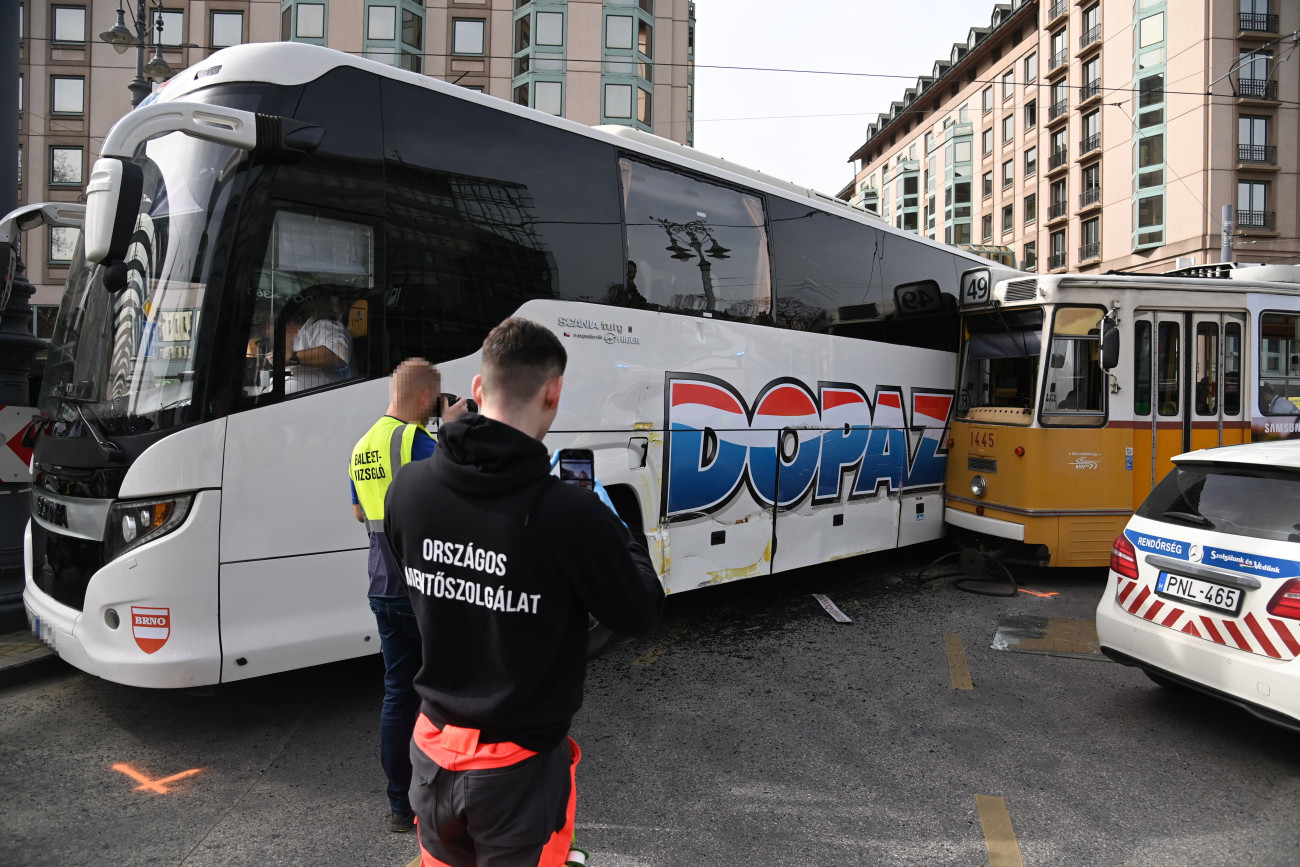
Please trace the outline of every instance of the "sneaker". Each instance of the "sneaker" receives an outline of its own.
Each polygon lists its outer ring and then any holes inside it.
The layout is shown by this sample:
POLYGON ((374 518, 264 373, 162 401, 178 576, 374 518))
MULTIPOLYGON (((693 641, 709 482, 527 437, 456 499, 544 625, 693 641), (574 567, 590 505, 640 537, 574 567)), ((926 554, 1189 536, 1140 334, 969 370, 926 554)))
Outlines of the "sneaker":
POLYGON ((403 833, 411 831, 414 826, 415 813, 409 811, 405 813, 390 813, 389 830, 395 833, 403 833))

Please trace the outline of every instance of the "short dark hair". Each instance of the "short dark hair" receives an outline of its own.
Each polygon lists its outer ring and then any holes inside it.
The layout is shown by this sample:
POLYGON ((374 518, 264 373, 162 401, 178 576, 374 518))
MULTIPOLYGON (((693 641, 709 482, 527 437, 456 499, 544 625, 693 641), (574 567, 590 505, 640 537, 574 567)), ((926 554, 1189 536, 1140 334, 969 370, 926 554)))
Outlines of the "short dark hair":
POLYGON ((496 326, 485 338, 482 349, 482 373, 484 390, 492 399, 508 404, 522 404, 532 400, 549 379, 563 375, 567 362, 567 353, 557 337, 549 329, 537 322, 512 316, 496 326))

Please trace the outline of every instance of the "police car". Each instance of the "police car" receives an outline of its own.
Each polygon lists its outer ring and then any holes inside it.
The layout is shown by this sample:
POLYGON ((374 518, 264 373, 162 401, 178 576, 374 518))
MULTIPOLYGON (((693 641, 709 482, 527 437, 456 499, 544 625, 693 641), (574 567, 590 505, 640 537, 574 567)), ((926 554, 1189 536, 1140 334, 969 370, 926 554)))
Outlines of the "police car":
POLYGON ((1192 688, 1233 703, 1270 722, 1300 732, 1300 602, 1300 439, 1198 450, 1174 458, 1175 466, 1147 498, 1114 543, 1107 587, 1096 611, 1097 631, 1103 653, 1117 662, 1140 667, 1157 684, 1192 688))

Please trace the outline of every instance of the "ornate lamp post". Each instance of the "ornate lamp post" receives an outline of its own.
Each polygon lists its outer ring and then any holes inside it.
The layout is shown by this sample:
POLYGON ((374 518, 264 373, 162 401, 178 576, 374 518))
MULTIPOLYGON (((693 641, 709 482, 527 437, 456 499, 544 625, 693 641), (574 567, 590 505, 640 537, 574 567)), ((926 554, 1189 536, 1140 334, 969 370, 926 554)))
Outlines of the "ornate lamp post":
POLYGON ((651 216, 667 233, 670 243, 665 249, 673 254, 672 258, 685 262, 697 258, 702 277, 702 283, 705 300, 705 310, 711 312, 715 310, 716 302, 711 272, 712 266, 710 259, 721 260, 729 258, 730 249, 719 244, 705 221, 696 220, 683 224, 651 216), (710 245, 706 251, 704 247, 706 242, 710 245))
POLYGON ((137 50, 136 78, 127 86, 131 93, 131 105, 134 109, 151 93, 151 86, 145 76, 156 82, 164 82, 174 74, 162 55, 161 38, 164 27, 161 0, 154 0, 154 8, 147 10, 147 0, 138 0, 137 13, 132 23, 134 32, 126 26, 124 9, 119 5, 116 24, 109 30, 100 34, 101 40, 112 45, 119 55, 134 46, 137 50), (152 12, 157 35, 153 40, 154 56, 146 63, 144 58, 148 46, 151 29, 146 18, 146 11, 152 12))

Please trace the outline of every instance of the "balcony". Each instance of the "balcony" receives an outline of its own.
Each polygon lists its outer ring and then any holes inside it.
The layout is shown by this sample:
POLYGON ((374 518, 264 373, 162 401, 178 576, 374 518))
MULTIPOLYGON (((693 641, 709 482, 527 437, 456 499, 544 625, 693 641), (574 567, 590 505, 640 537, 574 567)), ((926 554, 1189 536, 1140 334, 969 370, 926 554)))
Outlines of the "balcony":
POLYGON ((1085 190, 1079 197, 1079 207, 1080 211, 1089 209, 1100 206, 1101 200, 1101 194, 1100 187, 1096 186, 1085 190))
POLYGON ((1068 164, 1068 149, 1062 149, 1054 152, 1050 155, 1048 163, 1048 171, 1052 172, 1068 164))
POLYGON ((1048 263, 1049 270, 1055 270, 1064 268, 1066 264, 1066 255, 1063 251, 1059 253, 1054 253, 1049 256, 1048 263))
POLYGON ((1080 157, 1094 150, 1099 149, 1100 145, 1100 134, 1096 133, 1084 139, 1080 142, 1080 157))
POLYGON ((1068 0, 1057 0, 1049 9, 1046 22, 1050 23, 1059 18, 1067 12, 1069 3, 1068 0))
POLYGON ((1241 98, 1270 100, 1277 101, 1277 81, 1265 79, 1242 78, 1237 81, 1237 96, 1241 98))
POLYGON ((1235 217, 1236 226, 1240 229, 1274 231, 1276 226, 1275 212, 1271 211, 1237 210, 1235 217))
POLYGON ((1099 24, 1094 26, 1084 33, 1079 39, 1079 50, 1082 51, 1093 45, 1101 43, 1101 26, 1099 24))
POLYGON ((1068 202, 1064 200, 1058 202, 1054 202, 1049 206, 1048 213, 1048 222, 1067 216, 1068 212, 1068 202))
POLYGON ((1237 160, 1239 164, 1249 163, 1276 166, 1277 162, 1277 145, 1262 145, 1238 144, 1238 151, 1237 160))
POLYGON ((1068 49, 1062 48, 1061 50, 1052 55, 1049 61, 1049 72, 1053 71, 1067 63, 1069 58, 1068 49))
POLYGON ((1095 243, 1086 244, 1080 247, 1078 253, 1079 262, 1085 262, 1092 259, 1100 258, 1100 242, 1093 242, 1095 243))
POLYGON ((1095 79, 1083 85, 1080 90, 1080 103, 1082 104, 1100 96, 1101 90, 1100 79, 1095 79))
POLYGON ((1273 34, 1278 32, 1279 22, 1279 16, 1275 14, 1265 14, 1240 12, 1239 17, 1239 30, 1243 33, 1258 33, 1273 34))
POLYGON ((1060 118, 1068 115, 1069 109, 1069 104, 1068 99, 1061 99, 1050 107, 1049 112, 1049 123, 1055 121, 1060 118))

